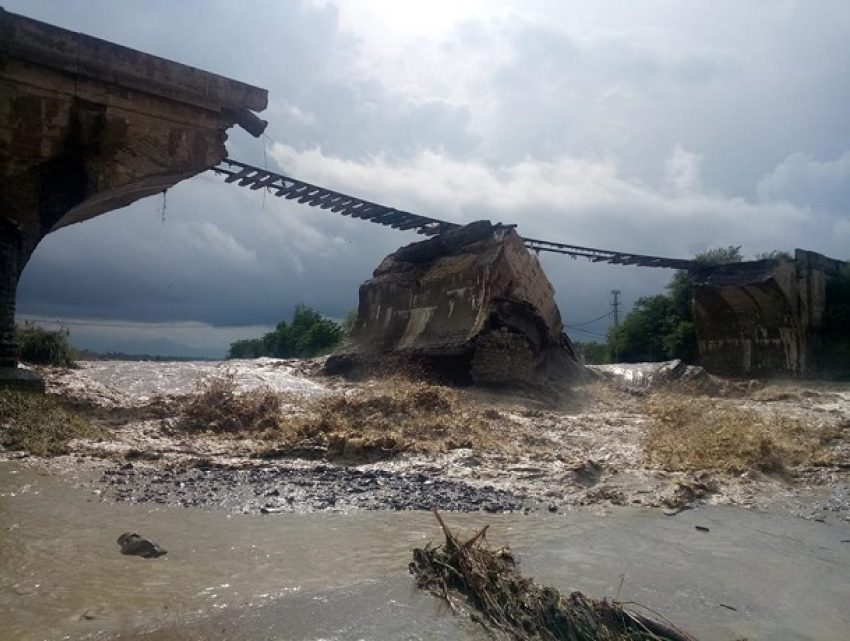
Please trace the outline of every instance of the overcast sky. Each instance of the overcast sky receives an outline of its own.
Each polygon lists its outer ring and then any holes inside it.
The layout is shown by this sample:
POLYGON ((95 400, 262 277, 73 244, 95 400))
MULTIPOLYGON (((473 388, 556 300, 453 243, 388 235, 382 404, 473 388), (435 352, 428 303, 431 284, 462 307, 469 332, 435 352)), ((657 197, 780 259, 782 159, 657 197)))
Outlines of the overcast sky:
MULTIPOLYGON (((483 218, 517 224, 522 235, 600 248, 684 258, 711 247, 741 244, 744 254, 799 247, 850 259, 850 3, 845 0, 570 2, 563 0, 292 0, 237 2, 230 0, 150 0, 130 3, 111 0, 2 0, 6 9, 264 87, 270 94, 268 137, 258 141, 234 129, 227 147, 231 157, 395 207, 461 223, 483 218)), ((131 351, 179 349, 173 343, 221 356, 231 340, 260 334, 304 302, 337 319, 357 303, 357 288, 390 251, 420 238, 227 185, 213 175, 201 175, 170 190, 165 198, 152 198, 47 236, 26 268, 18 292, 18 314, 101 325, 70 325, 75 342, 84 346, 131 351)), ((609 290, 619 289, 627 309, 640 296, 660 292, 671 271, 600 265, 553 255, 541 255, 566 323, 576 325, 609 312, 609 290)), ((607 320, 567 331, 575 341, 598 338, 607 320)))

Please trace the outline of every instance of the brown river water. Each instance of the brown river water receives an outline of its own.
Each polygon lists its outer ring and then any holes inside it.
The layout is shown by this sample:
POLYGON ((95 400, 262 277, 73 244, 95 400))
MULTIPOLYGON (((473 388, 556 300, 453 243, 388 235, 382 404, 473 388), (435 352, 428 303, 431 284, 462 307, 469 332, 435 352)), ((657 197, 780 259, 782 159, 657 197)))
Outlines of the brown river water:
MULTIPOLYGON (((348 587, 405 573, 412 549, 440 536, 434 517, 425 512, 279 515, 238 515, 170 507, 151 508, 144 506, 101 502, 71 476, 44 475, 7 461, 0 464, 0 640, 79 638, 95 633, 127 631, 137 625, 185 623, 196 613, 260 604, 287 596, 309 595, 301 609, 328 600, 327 589, 348 587), (116 537, 128 530, 142 533, 170 551, 155 561, 120 555, 116 537)), ((493 543, 508 540, 514 545, 524 545, 556 535, 566 525, 562 519, 549 519, 547 523, 516 516, 486 515, 494 530, 493 543)), ((411 594, 413 582, 406 577, 398 586, 430 614, 435 604, 428 595, 411 594)), ((481 517, 457 514, 450 521, 462 530, 479 527, 481 517)), ((303 638, 319 638, 302 629, 303 638)), ((373 613, 360 611, 358 617, 369 618, 373 613)))
MULTIPOLYGON (((352 639, 489 639, 477 625, 453 614, 436 599, 417 589, 406 571, 413 548, 443 537, 432 515, 426 512, 354 511, 347 513, 232 514, 226 511, 111 502, 101 496, 91 467, 74 465, 72 456, 66 465, 47 467, 0 459, 0 641, 48 639, 245 639, 347 640, 352 639), (136 531, 170 551, 165 557, 150 560, 120 555, 116 539, 124 531, 136 531)), ((846 640, 850 625, 850 522, 836 517, 823 522, 732 506, 708 506, 665 517, 659 509, 596 506, 586 509, 562 509, 555 514, 445 514, 448 524, 465 535, 489 523, 488 539, 493 547, 510 543, 525 573, 564 592, 579 589, 591 596, 615 598, 651 607, 702 640, 763 639, 846 640)), ((132 406, 155 395, 190 392, 198 378, 218 372, 224 366, 213 363, 163 364, 93 363, 64 381, 66 394, 84 394, 106 405, 132 406)), ((264 360, 226 364, 244 389, 260 384, 308 395, 327 393, 325 385, 300 375, 289 365, 264 360)))
MULTIPOLYGON (((483 632, 416 589, 405 571, 412 549, 441 536, 432 516, 423 512, 330 514, 238 515, 170 507, 158 508, 101 502, 72 475, 46 475, 7 461, 0 466, 0 640, 56 639, 485 639, 483 632), (169 549, 169 555, 153 560, 119 555, 116 537, 125 530, 139 531, 169 549)), ((589 594, 639 602, 661 612, 702 639, 846 639, 850 623, 850 524, 818 522, 718 505, 663 518, 657 510, 621 509, 604 514, 582 511, 536 516, 477 514, 446 516, 451 526, 468 533, 489 522, 491 545, 511 544, 527 573, 564 591, 580 589, 589 594)))

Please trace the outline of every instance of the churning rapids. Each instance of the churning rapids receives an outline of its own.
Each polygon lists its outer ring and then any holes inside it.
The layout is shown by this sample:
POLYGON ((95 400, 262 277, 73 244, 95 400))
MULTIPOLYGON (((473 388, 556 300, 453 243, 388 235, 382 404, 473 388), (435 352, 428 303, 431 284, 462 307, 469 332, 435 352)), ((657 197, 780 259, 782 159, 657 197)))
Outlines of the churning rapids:
MULTIPOLYGON (((504 441, 513 439, 517 446, 489 449, 462 442, 443 450, 410 452, 382 460, 359 461, 256 455, 269 445, 255 440, 186 435, 172 429, 177 397, 192 393, 199 379, 228 370, 242 391, 261 385, 304 399, 351 393, 352 386, 316 377, 310 364, 262 359, 221 363, 85 362, 80 370, 45 370, 49 392, 70 400, 113 432, 113 438, 73 444, 72 454, 45 460, 4 451, 0 460, 0 639, 484 639, 484 631, 415 588, 406 571, 411 549, 442 536, 427 508, 439 506, 454 529, 470 532, 489 522, 491 545, 511 544, 526 574, 555 587, 645 604, 702 639, 845 639, 850 622, 850 492, 846 441, 830 442, 831 464, 801 465, 784 478, 743 472, 731 474, 656 469, 646 463, 641 445, 648 418, 640 396, 597 383, 577 391, 577 403, 556 411, 491 396, 470 396, 504 441), (168 555, 153 560, 120 555, 116 539, 124 531, 136 531, 168 548, 168 555)), ((850 419, 850 385, 784 386, 729 401, 840 427, 850 419)))

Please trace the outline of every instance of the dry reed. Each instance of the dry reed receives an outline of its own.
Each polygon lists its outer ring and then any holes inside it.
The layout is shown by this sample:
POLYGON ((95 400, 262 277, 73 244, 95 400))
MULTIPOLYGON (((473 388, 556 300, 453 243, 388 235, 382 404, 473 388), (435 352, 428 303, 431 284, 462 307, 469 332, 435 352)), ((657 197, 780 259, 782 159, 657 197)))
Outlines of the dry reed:
POLYGON ((0 390, 0 444, 9 449, 25 451, 37 456, 53 456, 67 453, 70 449, 70 442, 75 439, 89 439, 106 437, 107 432, 101 428, 94 425, 81 416, 62 407, 55 398, 39 393, 8 390, 0 390))
POLYGON ((811 428, 799 419, 771 413, 742 408, 727 401, 702 397, 659 393, 647 399, 647 411, 651 419, 646 434, 644 443, 648 464, 674 471, 702 470, 738 474, 749 471, 769 473, 783 473, 796 466, 821 462, 829 455, 823 446, 824 432, 822 428, 811 428))

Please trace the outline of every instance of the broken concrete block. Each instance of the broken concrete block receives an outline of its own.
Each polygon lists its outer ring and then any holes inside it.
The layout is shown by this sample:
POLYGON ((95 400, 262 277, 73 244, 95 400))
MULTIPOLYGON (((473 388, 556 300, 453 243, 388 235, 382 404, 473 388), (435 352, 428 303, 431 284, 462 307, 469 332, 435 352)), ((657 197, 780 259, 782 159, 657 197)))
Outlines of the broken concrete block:
POLYGON ((441 381, 455 384, 506 387, 556 393, 584 375, 584 370, 564 330, 552 287, 536 257, 529 252, 514 228, 481 221, 402 248, 382 261, 371 279, 361 286, 357 320, 348 339, 326 362, 327 373, 355 376, 411 365, 419 366, 441 381))

